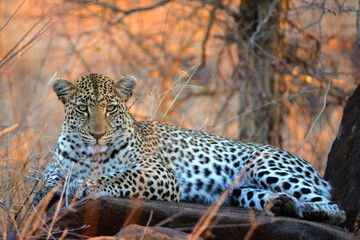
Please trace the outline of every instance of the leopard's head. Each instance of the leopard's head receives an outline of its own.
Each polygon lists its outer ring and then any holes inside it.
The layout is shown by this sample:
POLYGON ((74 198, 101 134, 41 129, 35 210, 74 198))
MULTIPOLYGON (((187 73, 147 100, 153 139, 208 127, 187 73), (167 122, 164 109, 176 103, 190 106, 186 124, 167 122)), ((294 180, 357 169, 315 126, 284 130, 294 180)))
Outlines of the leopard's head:
POLYGON ((63 125, 62 131, 68 134, 80 135, 84 142, 90 145, 107 145, 117 132, 126 131, 133 120, 127 109, 126 103, 132 94, 137 82, 136 78, 132 76, 125 76, 118 80, 114 81, 107 77, 99 74, 92 73, 84 76, 77 80, 75 83, 63 78, 58 78, 53 81, 53 88, 59 99, 65 105, 65 119, 63 125))

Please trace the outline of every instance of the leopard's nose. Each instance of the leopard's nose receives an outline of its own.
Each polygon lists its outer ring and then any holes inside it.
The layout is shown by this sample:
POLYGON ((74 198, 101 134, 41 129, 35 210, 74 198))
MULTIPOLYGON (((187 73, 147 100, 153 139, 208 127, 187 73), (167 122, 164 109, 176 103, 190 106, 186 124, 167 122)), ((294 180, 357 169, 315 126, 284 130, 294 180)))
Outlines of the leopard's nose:
POLYGON ((98 140, 103 136, 105 135, 105 132, 101 133, 90 132, 91 135, 97 140, 98 140))

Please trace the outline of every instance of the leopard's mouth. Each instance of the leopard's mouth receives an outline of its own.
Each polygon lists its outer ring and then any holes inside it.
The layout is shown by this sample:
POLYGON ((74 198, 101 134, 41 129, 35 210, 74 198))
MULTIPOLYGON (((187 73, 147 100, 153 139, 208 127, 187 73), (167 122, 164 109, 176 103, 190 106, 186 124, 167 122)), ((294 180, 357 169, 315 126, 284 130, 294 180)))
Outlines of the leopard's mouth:
POLYGON ((103 146, 101 147, 105 146, 108 146, 112 138, 111 136, 104 136, 98 139, 95 138, 90 136, 86 136, 88 137, 83 137, 83 140, 90 146, 103 146))

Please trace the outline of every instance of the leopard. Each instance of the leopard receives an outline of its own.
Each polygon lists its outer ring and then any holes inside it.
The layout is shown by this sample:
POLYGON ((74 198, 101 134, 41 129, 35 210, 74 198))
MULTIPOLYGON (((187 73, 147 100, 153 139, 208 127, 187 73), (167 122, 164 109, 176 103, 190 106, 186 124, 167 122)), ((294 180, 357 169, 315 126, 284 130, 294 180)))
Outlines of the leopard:
POLYGON ((346 220, 346 213, 335 203, 331 202, 331 186, 310 163, 286 151, 271 145, 256 143, 248 143, 213 134, 209 131, 187 129, 157 121, 138 121, 131 115, 128 103, 137 84, 137 79, 131 75, 126 75, 115 81, 108 77, 97 73, 90 73, 73 82, 64 78, 56 78, 52 84, 53 90, 65 108, 65 117, 51 161, 44 171, 44 183, 35 201, 37 204, 58 185, 55 195, 64 194, 73 199, 95 199, 107 196, 121 198, 138 198, 148 200, 160 200, 172 202, 188 202, 206 204, 215 204, 223 196, 222 204, 257 210, 273 216, 287 216, 339 225, 346 220))

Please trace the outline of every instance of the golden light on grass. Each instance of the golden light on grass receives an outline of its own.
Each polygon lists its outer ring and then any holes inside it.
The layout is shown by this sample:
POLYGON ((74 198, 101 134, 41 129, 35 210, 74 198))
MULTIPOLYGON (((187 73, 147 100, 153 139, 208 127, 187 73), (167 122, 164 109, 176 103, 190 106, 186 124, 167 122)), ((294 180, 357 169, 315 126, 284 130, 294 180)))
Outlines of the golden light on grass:
MULTIPOLYGON (((267 15, 267 9, 257 12, 262 15, 260 19, 250 19, 252 15, 241 18, 246 12, 239 14, 239 9, 252 1, 220 1, 222 5, 216 6, 210 1, 95 1, 62 0, 24 1, 5 0, 1 2, 0 47, 2 55, 0 62, 0 127, 1 155, 0 170, 0 227, 3 238, 13 234, 27 238, 26 234, 34 233, 43 224, 44 208, 35 213, 31 205, 31 199, 40 186, 43 168, 52 160, 49 156, 57 138, 63 116, 63 109, 53 103, 56 99, 54 95, 43 101, 43 108, 31 108, 39 95, 39 89, 47 85, 48 79, 57 71, 59 76, 74 80, 88 72, 98 72, 115 78, 128 74, 137 76, 140 83, 134 95, 137 100, 131 110, 138 120, 161 120, 176 125, 196 129, 208 124, 212 132, 236 139, 265 142, 271 136, 263 134, 277 119, 267 117, 281 108, 279 118, 283 120, 277 132, 271 133, 282 137, 281 147, 296 155, 322 106, 323 95, 330 80, 328 105, 304 146, 303 157, 310 162, 323 173, 326 166, 327 153, 336 134, 345 101, 358 83, 358 57, 356 45, 356 25, 358 21, 352 14, 360 8, 349 2, 349 11, 339 11, 348 6, 329 6, 329 11, 318 17, 315 13, 323 13, 323 9, 310 5, 304 5, 304 1, 283 1, 275 14, 267 15), (262 38, 270 39, 274 34, 280 39, 269 48, 264 48, 262 38), (200 66, 197 72, 187 72, 195 66, 200 66), (272 52, 278 45, 282 48, 277 52, 272 52), (38 117, 25 119, 31 113, 38 117), (253 65, 259 57, 261 65, 253 65), (194 79, 200 83, 191 85, 194 79)), ((210 223, 219 206, 213 206, 196 227, 196 234, 200 235, 210 223)), ((61 238, 67 237, 65 230, 61 238)))

